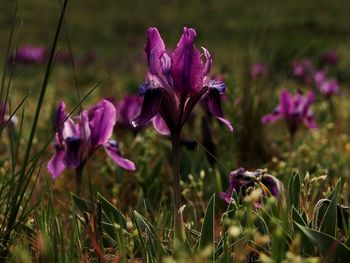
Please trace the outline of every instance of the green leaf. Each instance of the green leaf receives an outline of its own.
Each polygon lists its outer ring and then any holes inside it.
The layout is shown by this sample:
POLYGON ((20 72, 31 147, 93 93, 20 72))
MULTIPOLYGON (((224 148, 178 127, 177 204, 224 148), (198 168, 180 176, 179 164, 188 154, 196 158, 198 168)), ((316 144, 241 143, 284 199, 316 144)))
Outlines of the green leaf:
POLYGON ((320 231, 328 234, 334 237, 336 236, 337 224, 337 198, 340 186, 340 180, 338 180, 338 182, 336 186, 332 192, 329 196, 331 199, 330 203, 322 219, 320 226, 320 231))
POLYGON ((295 208, 296 207, 292 206, 292 219, 293 221, 306 227, 307 227, 307 223, 305 222, 303 218, 295 208))
POLYGON ((72 199, 72 201, 76 208, 78 208, 82 213, 86 212, 90 212, 90 202, 78 196, 73 193, 71 193, 72 199))
POLYGON ((340 263, 344 262, 344 263, 348 262, 350 255, 350 248, 346 246, 342 243, 328 234, 317 231, 310 228, 305 227, 295 222, 294 221, 295 226, 299 229, 301 233, 309 239, 313 244, 319 248, 322 253, 326 258, 324 262, 333 262, 340 263))
POLYGON ((301 210, 300 209, 300 200, 301 184, 300 177, 299 173, 294 173, 291 179, 290 180, 288 187, 288 199, 289 207, 290 207, 294 206, 297 211, 301 210))
POLYGON ((141 241, 143 248, 146 252, 147 260, 147 262, 153 262, 153 258, 156 258, 157 252, 156 247, 154 241, 155 237, 153 229, 153 226, 149 223, 147 221, 143 216, 136 211, 134 211, 135 224, 137 228, 141 241), (145 239, 142 233, 142 232, 145 232, 145 239))
POLYGON ((203 249, 208 246, 212 246, 213 256, 214 258, 214 242, 215 232, 214 234, 215 226, 215 194, 213 194, 209 201, 207 206, 201 231, 199 239, 199 244, 198 249, 203 249))
POLYGON ((120 225, 123 229, 127 229, 127 221, 125 217, 122 213, 121 211, 120 211, 112 204, 107 200, 99 193, 98 194, 98 198, 101 203, 102 209, 102 210, 108 218, 110 223, 115 223, 120 225))

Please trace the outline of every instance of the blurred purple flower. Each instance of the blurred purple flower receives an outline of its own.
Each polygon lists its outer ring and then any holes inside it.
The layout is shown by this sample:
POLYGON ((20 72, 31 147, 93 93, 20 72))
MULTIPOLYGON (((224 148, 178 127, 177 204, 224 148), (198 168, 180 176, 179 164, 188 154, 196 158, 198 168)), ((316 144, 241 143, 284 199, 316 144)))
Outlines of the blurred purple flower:
POLYGON ((246 191, 250 188, 261 187, 263 191, 264 195, 272 195, 277 198, 281 195, 280 194, 284 189, 282 182, 276 178, 271 175, 267 174, 262 170, 259 169, 253 172, 248 171, 243 168, 236 169, 238 170, 230 172, 229 187, 226 192, 220 192, 219 196, 229 204, 232 202, 232 197, 234 190, 238 194, 242 194, 243 197, 250 193, 246 191))
POLYGON ((126 96, 125 96, 120 100, 115 103, 116 111, 117 109, 116 125, 119 127, 130 129, 134 131, 136 131, 139 129, 133 127, 130 122, 140 113, 142 105, 143 99, 142 97, 132 95, 128 95, 126 96))
POLYGON ((292 65, 293 67, 293 75, 298 81, 308 85, 311 85, 313 82, 312 76, 314 75, 315 67, 313 63, 310 59, 305 59, 298 61, 294 61, 292 65))
POLYGON ((69 117, 65 110, 65 104, 62 100, 56 114, 56 126, 57 132, 55 137, 56 141, 55 147, 56 151, 54 155, 49 162, 47 167, 49 172, 53 178, 57 178, 66 168, 76 168, 83 167, 88 158, 101 146, 103 146, 109 157, 119 166, 127 170, 135 170, 135 164, 129 160, 122 157, 117 141, 111 140, 114 125, 116 121, 116 110, 112 103, 106 100, 102 100, 96 105, 84 111, 77 117, 75 122, 69 117))
POLYGON ((317 71, 316 71, 314 75, 314 81, 316 86, 318 86, 324 82, 326 81, 326 75, 325 71, 321 70, 317 71))
POLYGON ((334 51, 326 51, 328 52, 324 53, 321 60, 323 64, 330 65, 336 65, 338 60, 338 57, 336 52, 334 51))
POLYGON ((44 47, 38 46, 27 45, 23 45, 18 48, 15 54, 15 55, 10 56, 9 61, 10 64, 16 63, 25 64, 42 64, 44 61, 46 57, 46 50, 44 47))
POLYGON ((265 123, 273 122, 282 118, 284 118, 288 127, 290 134, 293 136, 297 130, 302 121, 308 128, 312 129, 317 128, 314 118, 313 113, 310 108, 315 98, 314 94, 312 92, 308 92, 306 96, 304 96, 298 91, 294 96, 285 89, 280 92, 279 105, 275 109, 273 113, 263 116, 261 120, 265 123))
POLYGON ((337 94, 338 93, 340 88, 339 87, 337 80, 333 79, 331 80, 327 80, 319 84, 318 88, 323 96, 326 98, 329 98, 335 94, 337 94))
POLYGON ((71 63, 73 58, 70 53, 69 51, 61 51, 61 50, 57 52, 55 58, 55 62, 60 63, 66 64, 71 63))
POLYGON ((317 71, 314 76, 315 85, 323 96, 328 99, 329 98, 338 93, 340 89, 339 85, 336 79, 334 79, 328 80, 324 71, 317 71))
POLYGON ((266 77, 268 75, 269 69, 268 65, 267 64, 259 63, 255 63, 257 64, 253 64, 250 69, 250 74, 253 79, 256 79, 262 77, 266 77))
POLYGON ((196 33, 194 29, 190 28, 184 28, 183 34, 174 51, 170 54, 166 53, 165 45, 157 29, 155 28, 149 28, 147 35, 148 39, 145 49, 148 60, 148 71, 144 84, 140 87, 140 91, 144 96, 144 100, 140 114, 132 122, 132 126, 137 127, 142 126, 155 116, 154 123, 157 130, 164 131, 165 126, 169 129, 170 133, 180 133, 181 129, 199 100, 204 96, 208 98, 208 106, 212 114, 215 116, 228 127, 231 132, 233 129, 231 123, 223 117, 221 108, 220 95, 225 92, 225 86, 224 82, 207 79, 210 71, 212 60, 211 56, 208 50, 204 48, 202 55, 194 46, 194 41, 196 37, 196 33), (205 62, 200 58, 205 56, 205 62))

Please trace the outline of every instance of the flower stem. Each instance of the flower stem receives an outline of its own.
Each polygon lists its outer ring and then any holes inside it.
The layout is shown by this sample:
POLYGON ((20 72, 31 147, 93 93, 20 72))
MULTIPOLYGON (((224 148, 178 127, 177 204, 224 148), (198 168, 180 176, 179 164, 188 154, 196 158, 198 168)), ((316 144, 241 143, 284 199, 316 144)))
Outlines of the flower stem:
POLYGON ((174 216, 174 242, 177 238, 179 241, 183 241, 185 236, 183 222, 182 213, 180 212, 181 204, 180 180, 180 131, 171 133, 172 150, 172 154, 173 184, 173 192, 174 212, 173 210, 174 216))
POLYGON ((79 166, 75 169, 76 176, 75 174, 76 180, 76 193, 79 197, 81 193, 82 173, 83 175, 84 164, 83 164, 79 166))

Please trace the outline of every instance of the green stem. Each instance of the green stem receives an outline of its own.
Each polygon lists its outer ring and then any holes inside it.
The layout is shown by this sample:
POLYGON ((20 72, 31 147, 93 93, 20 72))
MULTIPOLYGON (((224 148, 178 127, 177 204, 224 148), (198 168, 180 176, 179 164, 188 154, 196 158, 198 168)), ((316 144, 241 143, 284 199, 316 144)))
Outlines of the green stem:
POLYGON ((83 164, 79 166, 75 169, 76 183, 76 193, 79 197, 81 194, 81 189, 82 177, 84 166, 84 164, 83 164))
POLYGON ((172 151, 172 158, 173 180, 173 187, 174 217, 174 241, 178 239, 183 242, 185 236, 183 222, 182 213, 180 212, 181 204, 180 180, 180 179, 180 131, 171 133, 172 151))

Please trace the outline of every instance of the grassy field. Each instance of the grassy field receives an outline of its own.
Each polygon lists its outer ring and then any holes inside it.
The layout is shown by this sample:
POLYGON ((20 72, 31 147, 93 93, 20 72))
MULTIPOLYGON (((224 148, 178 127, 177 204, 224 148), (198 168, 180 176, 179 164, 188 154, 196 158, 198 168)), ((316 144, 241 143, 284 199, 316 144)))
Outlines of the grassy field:
POLYGON ((218 1, 210 0, 176 1, 151 0, 117 1, 105 0, 67 1, 21 0, 0 2, 0 52, 2 77, 0 99, 2 105, 7 105, 1 125, 0 176, 0 261, 7 262, 274 262, 347 262, 350 255, 349 205, 350 161, 350 48, 350 4, 345 1, 218 1), (99 143, 79 167, 65 170, 56 180, 51 177, 47 166, 55 151, 55 133, 62 128, 54 121, 60 100, 66 103, 66 112, 76 116, 105 98, 111 101, 120 101, 127 95, 138 95, 147 71, 147 57, 144 50, 147 28, 156 26, 163 37, 168 52, 174 50, 185 26, 195 28, 198 35, 194 46, 208 48, 213 58, 212 75, 226 82, 226 94, 221 96, 224 115, 235 127, 232 133, 216 120, 213 112, 200 102, 182 130, 180 148, 180 192, 184 226, 180 227, 184 233, 177 236, 177 216, 173 209, 177 191, 174 183, 176 147, 174 127, 170 136, 160 135, 151 125, 136 131, 117 123, 112 136, 118 143, 123 156, 136 164, 136 171, 128 171, 116 165, 99 143), (309 129, 302 122, 296 133, 292 127, 295 113, 282 113, 284 119, 274 123, 262 123, 262 117, 276 110, 283 87, 293 94, 314 92, 315 98, 309 111, 298 112, 306 124, 312 116, 318 129, 309 129), (24 45, 42 46, 46 49, 45 60, 39 63, 20 63, 18 50, 24 45), (341 91, 329 97, 323 95, 315 77, 317 70, 325 70, 328 79, 336 79, 341 91), (292 66, 308 58, 315 67, 305 73, 311 82, 298 78, 292 66), (229 172, 244 167, 246 172, 237 172, 238 188, 229 195, 229 204, 219 197, 237 180, 229 172), (251 67, 262 62, 269 71, 253 77, 251 67), (331 51, 337 55, 336 63, 325 63, 324 54, 331 51), (16 62, 11 64, 9 59, 17 49, 16 62), (77 179, 82 176, 81 191, 77 190, 77 179), (59 52, 66 54, 65 61, 59 61, 59 52), (66 2, 65 18, 59 23, 66 2))

